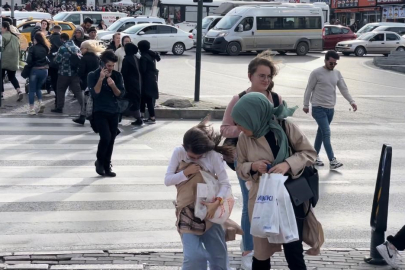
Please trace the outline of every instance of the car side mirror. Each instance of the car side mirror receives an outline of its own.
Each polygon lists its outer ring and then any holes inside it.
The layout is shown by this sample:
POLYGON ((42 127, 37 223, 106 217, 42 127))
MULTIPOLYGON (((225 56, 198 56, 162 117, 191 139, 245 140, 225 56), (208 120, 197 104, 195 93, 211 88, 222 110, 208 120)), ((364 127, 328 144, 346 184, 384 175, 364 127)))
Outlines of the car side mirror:
POLYGON ((237 32, 243 32, 243 26, 244 25, 240 24, 238 26, 237 32))
POLYGON ((143 31, 141 31, 137 34, 140 35, 144 35, 146 33, 143 31))
POLYGON ((375 39, 373 38, 368 41, 372 42, 376 40, 375 39))

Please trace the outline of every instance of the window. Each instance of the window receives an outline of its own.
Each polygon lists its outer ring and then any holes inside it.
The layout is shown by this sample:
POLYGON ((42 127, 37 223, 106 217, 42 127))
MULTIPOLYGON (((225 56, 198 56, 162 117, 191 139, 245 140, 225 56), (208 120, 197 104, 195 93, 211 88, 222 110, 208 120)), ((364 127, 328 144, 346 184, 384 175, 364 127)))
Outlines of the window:
POLYGON ((122 25, 121 26, 117 31, 117 32, 121 32, 129 28, 130 27, 134 26, 135 24, 135 22, 128 22, 122 25))
POLYGON ((210 29, 214 28, 221 19, 222 18, 217 18, 219 19, 214 20, 213 24, 212 22, 211 25, 209 26, 209 30, 210 29))
POLYGON ((325 27, 325 33, 326 37, 328 35, 330 35, 330 28, 329 27, 325 27))
POLYGON ((405 33, 405 28, 399 27, 390 27, 392 28, 387 28, 386 31, 390 31, 395 32, 401 35, 405 33))
POLYGON ((341 28, 337 27, 331 27, 331 34, 334 35, 342 34, 342 32, 341 28))
POLYGON ((72 27, 68 24, 63 23, 59 23, 59 26, 61 26, 62 31, 72 30, 72 27))
MULTIPOLYGON (((252 29, 253 25, 253 17, 248 17, 244 19, 243 19, 240 24, 243 26, 243 31, 250 31, 252 29)), ((236 26, 238 27, 234 30, 237 30, 239 26, 236 26)))
POLYGON ((144 28, 143 31, 145 34, 146 35, 152 34, 156 34, 157 32, 157 27, 155 26, 151 26, 144 28))
POLYGON ((387 33, 386 36, 386 40, 389 41, 394 41, 399 40, 399 37, 397 35, 393 34, 391 34, 387 33))
POLYGON ((384 34, 379 34, 375 36, 374 36, 373 40, 376 41, 384 41, 384 34))
POLYGON ((343 34, 347 34, 351 31, 350 30, 346 28, 342 28, 342 29, 343 34))
POLYGON ((66 20, 71 22, 76 25, 80 25, 80 14, 73 14, 69 16, 69 18, 68 16, 66 20))
POLYGON ((159 21, 160 22, 152 22, 155 24, 163 24, 163 23, 159 21))
POLYGON ((93 24, 97 25, 101 22, 102 18, 102 15, 100 14, 83 14, 83 21, 86 18, 91 18, 93 20, 93 24))
POLYGON ((28 23, 18 28, 18 29, 20 33, 30 33, 34 28, 36 24, 34 23, 28 23))
POLYGON ((165 5, 160 7, 161 12, 161 16, 160 17, 165 19, 168 23, 174 23, 176 24, 185 21, 182 15, 181 8, 181 6, 167 6, 165 5))
MULTIPOLYGON (((291 29, 321 29, 322 21, 321 17, 257 17, 257 30, 270 30, 291 29)), ((334 34, 333 33, 333 28, 331 28, 330 33, 334 34)))
POLYGON ((158 32, 160 34, 169 34, 173 33, 173 29, 174 31, 175 29, 177 34, 177 30, 172 27, 168 26, 157 26, 158 32))

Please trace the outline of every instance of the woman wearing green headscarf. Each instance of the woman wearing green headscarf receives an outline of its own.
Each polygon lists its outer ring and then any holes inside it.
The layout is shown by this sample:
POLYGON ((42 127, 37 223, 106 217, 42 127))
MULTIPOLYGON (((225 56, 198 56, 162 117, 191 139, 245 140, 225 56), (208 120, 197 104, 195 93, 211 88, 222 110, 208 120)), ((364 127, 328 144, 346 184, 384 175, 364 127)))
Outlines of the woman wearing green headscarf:
MULTIPOLYGON (((241 132, 237 146, 237 172, 240 177, 247 181, 252 181, 252 186, 249 192, 249 217, 252 218, 254 204, 258 190, 260 176, 265 173, 274 173, 289 174, 294 178, 299 176, 305 167, 314 164, 317 155, 315 150, 304 134, 300 130, 296 125, 284 119, 289 116, 291 116, 295 109, 288 109, 285 102, 276 108, 269 101, 263 94, 257 93, 249 93, 244 96, 237 102, 232 111, 231 115, 241 132), (289 148, 289 141, 296 152, 291 156, 289 148), (285 133, 279 121, 285 121, 286 132, 285 133), (271 164, 271 169, 267 171, 267 164, 271 164)), ((275 244, 270 244, 266 238, 262 238, 254 237, 254 254, 252 270, 269 270, 271 266, 270 261, 270 257, 276 252, 281 250, 281 245, 275 244)), ((283 244, 285 256, 290 269, 299 270, 306 270, 305 260, 303 256, 302 235, 304 223, 303 219, 297 219, 298 230, 300 236, 300 240, 287 244, 283 244)), ((305 212, 302 205, 294 208, 296 216, 305 216, 305 212)))

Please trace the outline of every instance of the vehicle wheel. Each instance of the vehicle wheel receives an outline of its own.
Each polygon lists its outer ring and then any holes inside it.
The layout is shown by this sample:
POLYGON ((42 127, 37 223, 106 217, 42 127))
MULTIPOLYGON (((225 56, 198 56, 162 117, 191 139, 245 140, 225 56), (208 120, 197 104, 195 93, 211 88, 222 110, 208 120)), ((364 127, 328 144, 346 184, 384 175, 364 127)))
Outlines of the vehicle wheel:
POLYGON ((160 52, 161 55, 165 55, 169 52, 166 51, 164 52, 160 52))
POLYGON ((344 56, 349 56, 351 54, 349 53, 343 53, 344 56))
POLYGON ((401 47, 397 48, 396 52, 397 51, 405 51, 405 47, 401 47))
POLYGON ((241 51, 241 47, 239 43, 235 42, 230 42, 228 45, 227 50, 227 54, 231 56, 235 56, 239 55, 241 51))
POLYGON ((220 53, 217 51, 211 51, 212 54, 217 55, 220 53))
POLYGON ((365 48, 361 46, 360 46, 356 48, 355 51, 355 55, 358 56, 362 57, 363 56, 366 54, 365 48))
POLYGON ((182 43, 178 42, 173 45, 172 53, 175 55, 182 55, 184 53, 185 49, 185 45, 182 43))
POLYGON ((287 52, 285 51, 276 51, 281 55, 286 55, 287 52))
POLYGON ((309 49, 309 47, 307 43, 305 42, 301 42, 297 45, 296 52, 298 56, 304 56, 308 53, 309 49))

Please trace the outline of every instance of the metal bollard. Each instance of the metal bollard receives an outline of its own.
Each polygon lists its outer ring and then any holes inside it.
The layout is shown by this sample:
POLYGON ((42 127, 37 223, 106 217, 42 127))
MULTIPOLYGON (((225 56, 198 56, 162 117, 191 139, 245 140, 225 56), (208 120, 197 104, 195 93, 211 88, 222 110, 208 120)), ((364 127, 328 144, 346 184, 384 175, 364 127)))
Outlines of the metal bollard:
POLYGON ((387 264, 376 249, 376 247, 385 241, 385 232, 387 229, 388 207, 389 199, 390 177, 391 173, 392 149, 391 145, 384 144, 382 149, 375 190, 370 222, 371 229, 370 256, 364 259, 365 262, 374 265, 385 265, 387 264))

